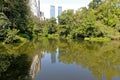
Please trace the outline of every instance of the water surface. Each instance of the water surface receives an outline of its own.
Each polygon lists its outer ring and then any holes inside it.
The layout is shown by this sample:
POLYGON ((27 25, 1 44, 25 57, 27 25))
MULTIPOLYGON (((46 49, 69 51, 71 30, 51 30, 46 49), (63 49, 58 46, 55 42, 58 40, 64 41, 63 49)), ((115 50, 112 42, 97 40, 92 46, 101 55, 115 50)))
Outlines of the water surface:
POLYGON ((93 42, 83 41, 77 40, 79 41, 62 40, 42 39, 38 41, 28 42, 23 44, 3 45, 1 43, 0 50, 0 80, 47 80, 120 80, 120 45, 119 41, 101 42, 93 42), (32 63, 35 59, 33 58, 37 55, 39 55, 39 61, 36 66, 35 72, 33 78, 29 78, 30 76, 29 72, 31 68, 32 63))

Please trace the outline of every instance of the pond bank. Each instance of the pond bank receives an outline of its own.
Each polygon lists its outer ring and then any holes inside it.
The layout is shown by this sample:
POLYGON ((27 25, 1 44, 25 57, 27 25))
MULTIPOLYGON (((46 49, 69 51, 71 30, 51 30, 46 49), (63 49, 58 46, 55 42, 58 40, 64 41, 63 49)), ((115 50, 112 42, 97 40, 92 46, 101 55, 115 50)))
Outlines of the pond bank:
POLYGON ((86 41, 107 41, 116 40, 120 40, 120 38, 118 37, 114 37, 110 38, 106 37, 95 37, 97 38, 90 37, 92 38, 87 37, 83 39, 86 41))

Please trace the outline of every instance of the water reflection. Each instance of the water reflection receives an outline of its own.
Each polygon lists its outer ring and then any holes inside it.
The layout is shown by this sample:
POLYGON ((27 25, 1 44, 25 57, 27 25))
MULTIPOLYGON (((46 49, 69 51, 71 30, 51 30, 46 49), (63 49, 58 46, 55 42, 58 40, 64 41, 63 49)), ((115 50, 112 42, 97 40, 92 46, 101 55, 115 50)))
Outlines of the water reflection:
POLYGON ((20 55, 8 54, 0 54, 0 80, 28 80, 29 73, 28 75, 29 71, 29 69, 28 71, 31 62, 28 58, 28 56, 24 54, 20 55))
POLYGON ((86 80, 120 80, 120 59, 120 53, 119 55, 120 49, 120 43, 115 41, 109 42, 98 42, 100 43, 94 42, 70 41, 55 41, 55 42, 51 40, 47 42, 47 46, 44 46, 44 48, 46 52, 45 56, 42 60, 42 66, 41 70, 37 76, 36 80, 50 80, 48 79, 57 80, 67 80, 65 79, 74 80, 72 79, 81 80, 79 79, 86 80), (58 46, 59 51, 55 52, 57 48, 58 46), (57 56, 57 52, 59 53, 57 56), (60 78, 63 77, 64 75, 64 78, 60 78), (49 62, 50 61, 52 62, 49 62), (67 70, 69 71, 66 71, 67 70), (53 76, 54 75, 56 76, 53 76))
POLYGON ((30 75, 32 79, 34 79, 36 74, 40 71, 41 67, 41 58, 42 56, 38 54, 34 56, 33 59, 30 69, 30 75))
POLYGON ((95 42, 77 41, 59 40, 45 39, 41 39, 38 41, 28 42, 20 44, 16 44, 8 45, 10 44, 4 45, 0 44, 0 80, 30 80, 29 76, 31 75, 32 77, 32 80, 120 80, 120 44, 118 41, 104 42, 95 42), (39 56, 36 58, 35 60, 35 56, 39 56), (32 69, 33 69, 31 73, 30 70, 32 69), (32 66, 33 63, 33 67, 32 66))
POLYGON ((39 58, 40 57, 37 64, 38 64, 38 68, 37 66, 35 70, 37 70, 36 72, 36 73, 33 74, 35 75, 37 74, 37 71, 39 71, 40 69, 40 61, 42 56, 41 51, 43 49, 39 49, 39 45, 36 45, 39 43, 31 42, 25 42, 27 43, 17 44, 0 44, 0 80, 33 80, 33 78, 31 78, 30 71, 31 66, 33 61, 35 60, 33 59, 35 55, 39 54, 39 58))

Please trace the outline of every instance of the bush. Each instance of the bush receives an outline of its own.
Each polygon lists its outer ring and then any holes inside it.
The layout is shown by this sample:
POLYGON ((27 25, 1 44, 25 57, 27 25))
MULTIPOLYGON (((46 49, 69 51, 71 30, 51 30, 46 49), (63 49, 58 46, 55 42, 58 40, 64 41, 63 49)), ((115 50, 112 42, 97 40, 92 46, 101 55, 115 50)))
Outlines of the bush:
POLYGON ((10 23, 8 19, 4 13, 0 12, 0 40, 4 40, 4 39, 6 35, 6 30, 8 26, 10 23))
POLYGON ((4 41, 6 43, 12 43, 17 40, 16 36, 19 31, 16 29, 10 30, 12 29, 7 29, 7 33, 4 41))

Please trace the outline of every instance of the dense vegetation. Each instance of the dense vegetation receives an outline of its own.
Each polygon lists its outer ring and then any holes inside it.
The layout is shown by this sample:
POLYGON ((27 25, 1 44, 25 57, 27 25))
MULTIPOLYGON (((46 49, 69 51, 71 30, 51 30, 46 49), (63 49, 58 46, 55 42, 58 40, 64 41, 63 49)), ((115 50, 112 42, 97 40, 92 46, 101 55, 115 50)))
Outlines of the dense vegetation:
POLYGON ((59 16, 58 17, 58 25, 55 18, 48 19, 44 20, 41 20, 34 16, 32 14, 28 5, 29 1, 30 0, 2 0, 0 3, 0 40, 6 42, 4 43, 9 43, 18 41, 23 41, 25 37, 26 38, 29 40, 35 37, 50 37, 54 38, 59 37, 66 38, 70 39, 70 38, 74 39, 78 38, 93 37, 105 37, 113 39, 119 39, 120 37, 120 1, 118 0, 94 0, 89 3, 88 8, 84 7, 83 7, 79 9, 75 12, 72 10, 66 10, 59 16))
POLYGON ((30 9, 28 6, 29 0, 1 0, 0 3, 0 40, 5 42, 8 43, 13 42, 20 38, 20 37, 24 37, 30 39, 32 38, 32 19, 30 17, 31 14, 30 9))
POLYGON ((72 10, 67 10, 63 11, 63 13, 59 16, 58 17, 58 24, 56 23, 56 19, 54 18, 52 18, 48 20, 46 20, 45 27, 41 28, 43 29, 43 34, 47 35, 51 37, 51 34, 56 36, 67 38, 71 38, 75 39, 76 38, 93 37, 106 37, 114 39, 119 39, 120 35, 120 1, 118 0, 94 0, 91 2, 90 3, 88 8, 84 7, 83 7, 79 9, 75 12, 72 10))

